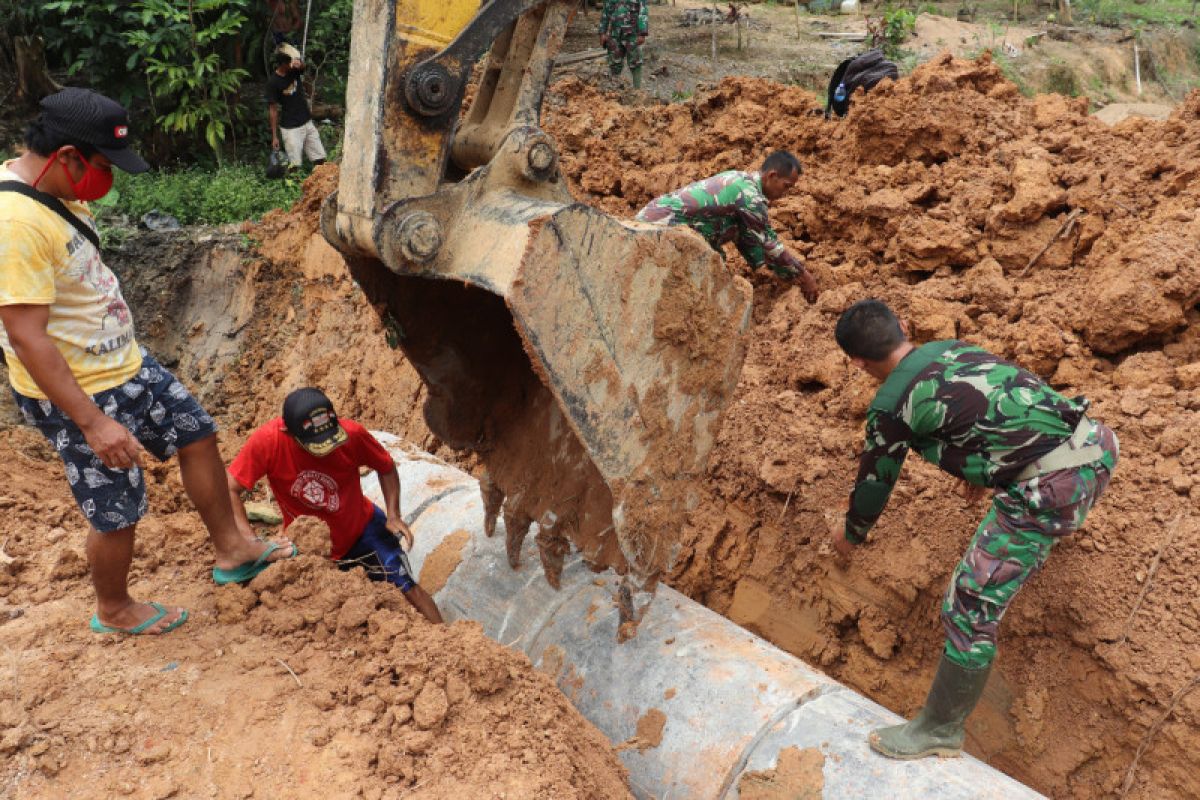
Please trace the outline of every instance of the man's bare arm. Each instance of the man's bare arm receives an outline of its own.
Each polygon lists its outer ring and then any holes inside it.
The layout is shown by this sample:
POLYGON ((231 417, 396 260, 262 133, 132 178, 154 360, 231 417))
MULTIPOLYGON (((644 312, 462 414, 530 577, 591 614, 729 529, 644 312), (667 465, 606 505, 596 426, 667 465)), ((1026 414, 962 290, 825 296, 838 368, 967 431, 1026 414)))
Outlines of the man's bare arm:
POLYGON ((272 148, 276 150, 279 149, 278 126, 279 106, 272 102, 269 106, 269 120, 272 139, 272 148))
POLYGON ((413 535, 410 528, 404 521, 401 515, 400 507, 401 487, 398 471, 394 466, 391 471, 379 474, 379 481, 385 504, 385 512, 387 516, 387 527, 392 533, 403 536, 406 541, 406 547, 411 549, 413 542, 413 535))
POLYGON ((50 306, 21 304, 0 307, 0 316, 17 357, 40 389, 56 407, 64 413, 80 428, 89 446, 105 466, 116 469, 129 469, 140 462, 140 445, 129 430, 118 422, 106 416, 79 384, 66 361, 47 332, 50 306))

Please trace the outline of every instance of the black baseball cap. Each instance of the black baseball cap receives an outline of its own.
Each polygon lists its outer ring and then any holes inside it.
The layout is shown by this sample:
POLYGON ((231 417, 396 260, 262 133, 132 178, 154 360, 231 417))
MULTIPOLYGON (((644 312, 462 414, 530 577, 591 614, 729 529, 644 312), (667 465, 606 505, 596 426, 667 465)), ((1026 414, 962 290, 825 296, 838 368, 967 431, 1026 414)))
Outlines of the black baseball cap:
POLYGON ((316 456, 324 456, 348 440, 348 436, 339 423, 331 402, 323 392, 312 386, 292 391, 285 400, 283 407, 283 420, 288 433, 306 450, 316 456))
POLYGON ((121 104, 93 91, 76 87, 68 87, 43 99, 40 104, 42 123, 49 129, 63 135, 76 142, 90 145, 125 172, 137 174, 148 171, 150 167, 129 145, 130 131, 128 113, 121 104))

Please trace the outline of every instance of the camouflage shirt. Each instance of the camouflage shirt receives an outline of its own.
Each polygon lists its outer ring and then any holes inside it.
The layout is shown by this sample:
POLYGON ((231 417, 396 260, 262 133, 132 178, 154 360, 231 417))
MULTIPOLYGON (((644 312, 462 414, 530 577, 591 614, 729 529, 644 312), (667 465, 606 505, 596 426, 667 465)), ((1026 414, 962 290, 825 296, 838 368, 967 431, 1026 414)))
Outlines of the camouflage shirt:
POLYGON ((648 31, 648 0, 604 0, 600 20, 600 35, 620 36, 634 33, 644 37, 648 31))
POLYGON ((655 199, 638 213, 636 220, 664 225, 686 225, 701 234, 718 251, 725 242, 734 241, 740 253, 754 269, 766 265, 778 274, 789 277, 804 269, 803 265, 783 244, 770 224, 767 199, 762 191, 760 174, 737 171, 727 171, 655 199))
POLYGON ((909 353, 881 386, 867 414, 865 446, 846 521, 845 538, 860 543, 884 509, 910 447, 915 449, 925 460, 974 485, 996 488, 1013 482, 1023 468, 1041 458, 1070 437, 1087 409, 1087 400, 1069 400, 1053 390, 1038 377, 979 348, 957 341, 929 343, 909 353))

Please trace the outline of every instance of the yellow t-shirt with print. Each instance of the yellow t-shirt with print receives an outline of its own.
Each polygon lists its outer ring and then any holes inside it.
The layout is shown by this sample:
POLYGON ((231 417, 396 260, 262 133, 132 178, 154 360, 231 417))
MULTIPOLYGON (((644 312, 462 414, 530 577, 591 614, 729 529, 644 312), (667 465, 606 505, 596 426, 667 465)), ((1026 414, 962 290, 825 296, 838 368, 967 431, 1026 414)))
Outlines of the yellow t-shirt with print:
MULTIPOLYGON (((110 389, 135 377, 143 360, 135 338, 132 316, 122 296, 116 276, 103 263, 97 249, 69 223, 37 201, 12 192, 0 193, 0 305, 45 305, 49 307, 47 331, 84 391, 90 395, 110 389)), ((10 381, 16 392, 30 398, 47 399, 12 349, 6 332, 0 324, 0 340, 7 362, 10 381)), ((93 217, 84 202, 64 201, 66 207, 94 229, 93 217)), ((19 180, 6 163, 0 169, 0 181, 19 180)))

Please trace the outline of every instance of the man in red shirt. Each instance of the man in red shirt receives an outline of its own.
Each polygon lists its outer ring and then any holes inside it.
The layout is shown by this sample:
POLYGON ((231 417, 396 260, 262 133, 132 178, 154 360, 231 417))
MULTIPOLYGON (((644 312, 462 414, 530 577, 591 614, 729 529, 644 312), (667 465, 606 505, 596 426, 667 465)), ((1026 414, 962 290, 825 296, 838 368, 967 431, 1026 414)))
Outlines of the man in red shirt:
POLYGON ((339 420, 327 396, 317 388, 302 388, 287 395, 282 413, 253 432, 228 469, 228 485, 237 518, 244 531, 251 530, 240 496, 265 476, 282 511, 285 529, 298 516, 315 516, 328 524, 331 538, 331 556, 343 570, 363 565, 371 581, 388 581, 398 586, 408 601, 431 622, 442 623, 442 617, 432 598, 416 582, 397 534, 403 536, 411 549, 414 536, 400 514, 400 480, 393 458, 365 428, 350 420, 339 420), (387 513, 365 497, 360 485, 359 468, 365 466, 378 473, 387 513))

